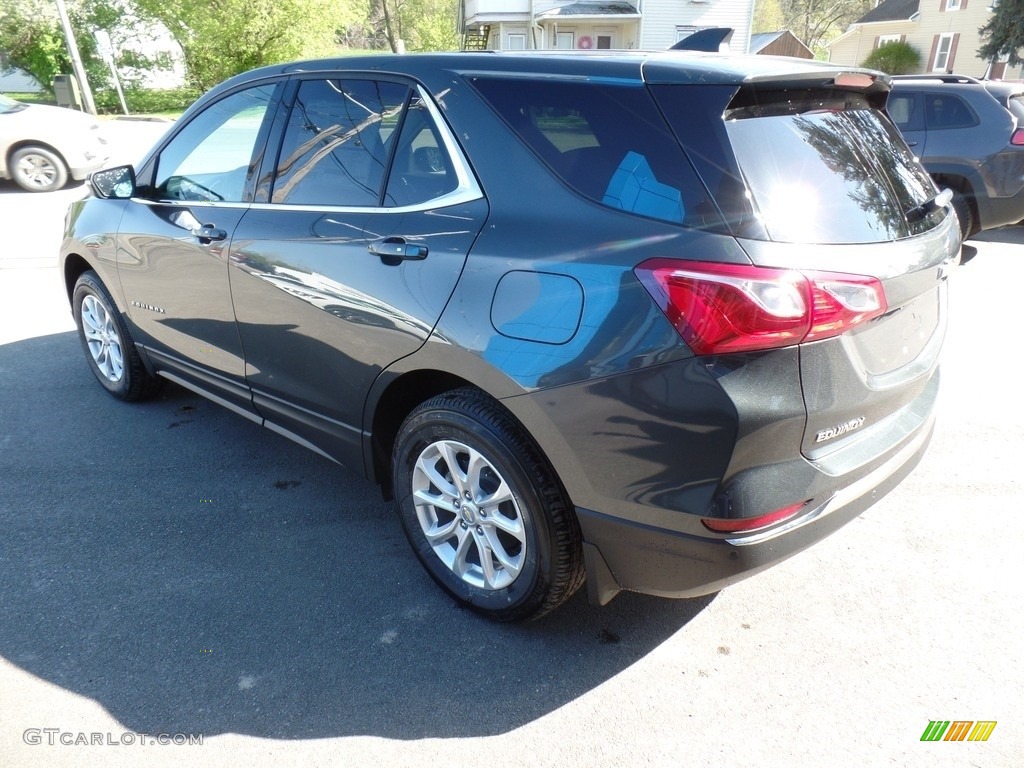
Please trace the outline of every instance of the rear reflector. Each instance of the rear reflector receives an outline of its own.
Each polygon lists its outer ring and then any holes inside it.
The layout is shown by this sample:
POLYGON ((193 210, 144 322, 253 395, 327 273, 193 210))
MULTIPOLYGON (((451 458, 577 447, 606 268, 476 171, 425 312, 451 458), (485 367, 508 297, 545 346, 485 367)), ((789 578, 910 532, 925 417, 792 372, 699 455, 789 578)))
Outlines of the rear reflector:
POLYGON ((804 501, 767 514, 750 518, 732 519, 706 518, 702 519, 703 525, 709 530, 719 533, 743 533, 752 532, 786 520, 793 517, 805 507, 808 502, 804 501))
POLYGON ((634 272, 695 354, 701 355, 771 349, 839 335, 884 313, 887 308, 883 287, 876 278, 850 274, 788 270, 744 265, 653 259, 639 265, 634 272))

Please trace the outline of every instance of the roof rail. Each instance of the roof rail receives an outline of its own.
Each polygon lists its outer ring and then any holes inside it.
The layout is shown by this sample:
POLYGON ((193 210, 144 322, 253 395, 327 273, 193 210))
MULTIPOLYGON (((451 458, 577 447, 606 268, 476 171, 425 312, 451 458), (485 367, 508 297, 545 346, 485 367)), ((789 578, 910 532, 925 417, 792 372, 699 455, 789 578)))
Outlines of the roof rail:
POLYGON ((899 75, 890 76, 892 80, 902 81, 913 80, 932 80, 947 83, 981 84, 981 81, 971 76, 939 73, 937 74, 921 74, 899 75))

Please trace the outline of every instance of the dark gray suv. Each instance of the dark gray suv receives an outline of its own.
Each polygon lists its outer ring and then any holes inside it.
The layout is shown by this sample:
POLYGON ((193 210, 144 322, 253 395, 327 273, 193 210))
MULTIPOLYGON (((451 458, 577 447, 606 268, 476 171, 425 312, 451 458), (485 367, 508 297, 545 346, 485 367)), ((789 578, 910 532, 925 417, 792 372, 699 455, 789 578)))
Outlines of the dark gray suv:
POLYGON ((71 206, 59 264, 88 364, 103 388, 125 401, 146 398, 163 379, 177 382, 374 480, 394 502, 412 547, 431 576, 457 599, 494 619, 539 617, 569 598, 586 579, 591 600, 604 604, 622 589, 677 598, 711 593, 793 554, 853 519, 912 470, 930 440, 946 316, 946 282, 961 245, 956 217, 884 114, 889 82, 871 73, 766 57, 601 52, 592 55, 458 54, 337 59, 275 66, 236 77, 202 97, 137 168, 115 168, 92 176, 94 196, 71 206))
POLYGON ((951 188, 957 194, 953 201, 959 215, 964 236, 970 236, 979 231, 1024 221, 1024 85, 980 80, 960 75, 912 75, 893 78, 893 90, 889 98, 888 111, 909 145, 939 186, 951 188))

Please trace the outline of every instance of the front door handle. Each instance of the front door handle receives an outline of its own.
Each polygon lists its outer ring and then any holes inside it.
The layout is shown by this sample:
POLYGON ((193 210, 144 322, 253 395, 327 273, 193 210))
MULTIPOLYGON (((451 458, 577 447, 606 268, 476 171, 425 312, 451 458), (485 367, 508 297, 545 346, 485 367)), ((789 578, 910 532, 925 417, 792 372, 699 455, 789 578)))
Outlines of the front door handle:
POLYGON ((423 260, 428 254, 428 248, 423 245, 408 243, 403 237, 389 237, 382 240, 375 241, 369 244, 368 249, 370 253, 380 257, 383 262, 390 266, 396 266, 404 260, 423 260))
POLYGON ((207 244, 213 241, 220 241, 226 239, 227 235, 226 231, 217 227, 212 224, 204 224, 192 230, 192 234, 203 244, 207 244))

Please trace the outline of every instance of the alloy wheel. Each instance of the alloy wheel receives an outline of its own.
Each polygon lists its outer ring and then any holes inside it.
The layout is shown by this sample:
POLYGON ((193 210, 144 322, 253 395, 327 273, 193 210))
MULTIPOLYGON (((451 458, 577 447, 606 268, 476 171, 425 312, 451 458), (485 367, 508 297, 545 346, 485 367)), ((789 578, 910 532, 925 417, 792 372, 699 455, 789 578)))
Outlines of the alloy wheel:
POLYGON ((124 372, 124 361, 122 344, 113 317, 104 304, 96 296, 88 295, 83 299, 81 308, 82 328, 92 359, 100 373, 112 384, 120 381, 124 372))
POLYGON ((434 552, 447 568, 468 585, 489 590, 504 589, 516 579, 523 567, 527 553, 527 538, 521 511, 512 489, 492 462, 470 446, 454 440, 439 440, 423 449, 415 463, 412 486, 416 515, 423 533, 434 552))

